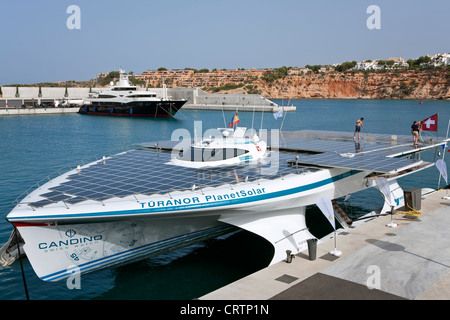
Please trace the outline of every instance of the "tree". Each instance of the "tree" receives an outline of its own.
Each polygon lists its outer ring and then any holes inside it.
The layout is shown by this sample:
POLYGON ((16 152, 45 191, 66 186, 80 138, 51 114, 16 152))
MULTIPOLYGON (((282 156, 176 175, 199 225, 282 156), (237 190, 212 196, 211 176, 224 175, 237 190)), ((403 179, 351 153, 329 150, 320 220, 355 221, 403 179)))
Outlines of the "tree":
POLYGON ((424 66, 421 64, 426 64, 430 62, 431 60, 431 58, 427 56, 422 56, 417 59, 411 59, 407 61, 408 63, 410 68, 419 68, 424 66))
POLYGON ((319 71, 323 66, 321 65, 306 65, 305 68, 307 68, 311 70, 315 73, 318 73, 319 71))
POLYGON ((119 76, 119 72, 117 71, 111 71, 100 81, 99 82, 100 85, 103 86, 107 85, 116 78, 120 77, 119 76))
POLYGON ((339 72, 344 72, 355 67, 357 63, 356 61, 351 61, 353 62, 345 62, 337 66, 336 66, 335 70, 339 72))
POLYGON ((419 57, 416 61, 416 64, 419 65, 421 65, 423 63, 429 63, 431 60, 431 58, 427 56, 423 56, 419 57))
POLYGON ((288 75, 287 74, 288 70, 292 68, 290 67, 282 66, 284 67, 276 68, 273 70, 268 71, 264 77, 261 79, 267 82, 271 82, 280 78, 283 78, 288 75))
POLYGON ((161 67, 156 70, 158 71, 167 71, 167 69, 163 67, 161 67))

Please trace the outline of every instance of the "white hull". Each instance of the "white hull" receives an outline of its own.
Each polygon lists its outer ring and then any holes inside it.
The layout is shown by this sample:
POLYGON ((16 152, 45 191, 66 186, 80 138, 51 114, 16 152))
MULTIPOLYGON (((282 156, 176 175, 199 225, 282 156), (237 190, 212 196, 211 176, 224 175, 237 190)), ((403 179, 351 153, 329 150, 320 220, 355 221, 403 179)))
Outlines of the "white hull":
POLYGON ((368 173, 361 171, 351 171, 340 169, 332 169, 303 174, 291 174, 282 178, 249 182, 218 188, 208 188, 175 194, 170 199, 168 196, 150 197, 138 203, 127 199, 122 200, 122 205, 128 206, 128 211, 113 202, 109 203, 105 201, 104 206, 88 204, 83 209, 92 212, 81 212, 82 205, 68 210, 61 205, 45 210, 45 215, 39 216, 40 209, 33 213, 34 225, 27 225, 30 221, 30 217, 19 214, 20 208, 8 216, 9 221, 15 224, 25 241, 24 250, 37 275, 43 280, 54 281, 69 277, 73 266, 78 266, 81 274, 139 259, 144 257, 220 234, 233 225, 255 233, 267 239, 275 248, 272 264, 286 258, 286 249, 296 253, 306 249, 306 240, 314 237, 308 230, 305 221, 305 206, 314 204, 319 196, 324 195, 335 198, 364 189, 364 176, 368 173), (62 210, 71 212, 61 215, 62 210))
MULTIPOLYGON (((54 281, 71 276, 75 265, 84 273, 139 259, 220 234, 233 226, 247 230, 263 237, 274 246, 272 264, 287 258, 286 251, 296 253, 306 249, 308 239, 314 238, 305 222, 305 207, 316 204, 319 197, 334 199, 375 186, 378 178, 385 177, 391 204, 396 208, 403 205, 403 191, 396 182, 397 178, 426 169, 434 164, 410 159, 395 159, 388 156, 392 153, 412 154, 438 146, 442 143, 424 146, 419 149, 405 150, 403 145, 393 146, 390 142, 383 148, 391 153, 382 156, 370 153, 381 150, 379 144, 368 145, 366 153, 348 153, 355 147, 353 141, 349 143, 334 142, 333 146, 324 145, 322 140, 312 141, 307 131, 303 140, 296 137, 285 153, 272 151, 270 157, 264 158, 266 145, 257 139, 241 140, 238 136, 228 137, 215 147, 213 140, 204 141, 201 157, 192 159, 192 167, 170 164, 170 154, 149 149, 126 152, 77 168, 46 183, 25 197, 7 216, 7 220, 16 226, 25 242, 24 250, 37 275, 43 280, 54 281), (262 161, 249 164, 209 168, 215 163, 228 159, 228 148, 240 164, 242 156, 262 161), (296 156, 292 151, 315 150, 316 154, 296 156), (341 150, 330 153, 322 149, 341 150), (304 163, 307 167, 299 167, 299 163, 304 163)), ((384 206, 383 212, 389 211, 392 207, 384 206)), ((185 162, 186 150, 181 150, 185 162)))
POLYGON ((136 219, 110 222, 45 226, 37 226, 19 227, 19 232, 25 240, 24 250, 38 277, 46 281, 56 281, 66 278, 71 275, 71 268, 76 265, 82 274, 105 268, 122 264, 156 254, 211 237, 218 235, 229 230, 227 226, 211 219, 179 219, 175 228, 171 220, 136 219))

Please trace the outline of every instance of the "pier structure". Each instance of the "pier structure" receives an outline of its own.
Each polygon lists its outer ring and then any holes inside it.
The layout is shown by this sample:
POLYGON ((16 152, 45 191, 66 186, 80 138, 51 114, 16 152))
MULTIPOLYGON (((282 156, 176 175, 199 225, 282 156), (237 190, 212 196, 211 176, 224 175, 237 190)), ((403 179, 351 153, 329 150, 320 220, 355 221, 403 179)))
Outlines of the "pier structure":
POLYGON ((356 226, 340 229, 335 240, 333 233, 318 240, 317 248, 312 259, 308 250, 297 254, 289 262, 283 261, 249 275, 203 296, 198 300, 377 300, 450 300, 450 239, 447 235, 450 222, 449 208, 450 204, 449 190, 445 189, 422 196, 420 212, 421 216, 413 216, 406 214, 409 209, 400 208, 397 214, 374 217, 356 226), (339 256, 330 255, 330 251, 336 246, 343 253, 339 256), (392 218, 397 227, 389 227, 392 218))
MULTIPOLYGON (((79 107, 89 96, 106 89, 104 88, 75 88, 53 87, 1 87, 2 96, 0 98, 0 115, 26 114, 49 113, 56 113, 77 112, 79 107)), ((278 112, 282 107, 285 112, 296 111, 296 106, 281 106, 257 94, 209 94, 199 88, 139 88, 139 90, 148 90, 156 93, 158 97, 162 98, 166 96, 172 99, 186 99, 187 102, 182 109, 199 110, 251 111, 278 112)))

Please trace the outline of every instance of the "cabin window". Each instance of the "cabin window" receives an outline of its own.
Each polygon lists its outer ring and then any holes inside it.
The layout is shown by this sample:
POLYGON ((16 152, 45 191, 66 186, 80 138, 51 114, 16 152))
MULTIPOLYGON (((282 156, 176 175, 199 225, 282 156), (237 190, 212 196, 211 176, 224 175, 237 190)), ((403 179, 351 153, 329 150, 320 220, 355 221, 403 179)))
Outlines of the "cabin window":
POLYGON ((134 87, 116 87, 111 89, 113 90, 111 91, 136 91, 136 88, 134 87))
POLYGON ((129 95, 128 98, 155 98, 156 96, 156 94, 148 94, 144 95, 129 95))
POLYGON ((204 162, 219 161, 228 159, 240 156, 249 152, 248 150, 244 150, 235 148, 221 148, 217 149, 207 148, 198 148, 192 147, 189 149, 184 151, 180 151, 178 158, 182 160, 196 162, 204 162))

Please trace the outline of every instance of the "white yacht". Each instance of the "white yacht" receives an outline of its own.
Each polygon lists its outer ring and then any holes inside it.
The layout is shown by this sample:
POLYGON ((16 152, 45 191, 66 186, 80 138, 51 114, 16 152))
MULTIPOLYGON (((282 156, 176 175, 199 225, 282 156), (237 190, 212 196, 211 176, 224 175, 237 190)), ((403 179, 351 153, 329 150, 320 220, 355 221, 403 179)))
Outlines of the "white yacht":
MULTIPOLYGON (((382 177, 388 180, 396 208, 404 205, 403 192, 396 182, 398 178, 431 167, 434 163, 404 157, 444 145, 449 139, 434 141, 414 149, 410 143, 400 143, 401 137, 397 136, 395 144, 388 138, 371 134, 371 139, 357 146, 350 133, 311 131, 284 132, 278 144, 276 136, 263 139, 250 130, 239 129, 219 129, 220 135, 193 142, 190 146, 169 142, 141 144, 134 149, 79 166, 43 184, 20 200, 7 217, 22 239, 24 251, 38 277, 46 281, 55 281, 69 277, 75 265, 83 273, 127 263, 240 228, 256 233, 271 243, 274 249, 272 264, 285 259, 287 250, 297 254, 307 248, 307 240, 315 238, 308 229, 305 219, 306 206, 314 205, 319 197, 324 196, 334 199, 375 186, 377 178, 382 177)), ((13 244, 3 252, 12 252, 13 244)), ((258 254, 259 248, 254 248, 254 254, 258 254)))
POLYGON ((145 117, 173 117, 180 108, 188 101, 184 99, 178 100, 173 100, 168 98, 167 94, 167 90, 164 84, 162 97, 157 97, 156 92, 139 90, 138 87, 130 84, 129 77, 121 68, 119 71, 119 79, 117 83, 111 83, 109 88, 84 101, 84 103, 79 110, 79 114, 100 115, 122 116, 145 117))

